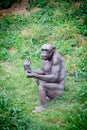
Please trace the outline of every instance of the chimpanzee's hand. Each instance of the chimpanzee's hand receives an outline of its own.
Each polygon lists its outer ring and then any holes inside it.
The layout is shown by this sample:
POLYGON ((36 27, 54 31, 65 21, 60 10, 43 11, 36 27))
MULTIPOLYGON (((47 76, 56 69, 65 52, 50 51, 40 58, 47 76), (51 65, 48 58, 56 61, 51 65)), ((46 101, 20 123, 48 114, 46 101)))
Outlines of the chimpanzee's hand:
POLYGON ((31 73, 32 72, 29 68, 29 70, 27 70, 27 73, 31 73))
POLYGON ((28 73, 26 70, 26 77, 29 78, 33 78, 34 77, 34 73, 28 73))
POLYGON ((26 60, 25 59, 24 65, 24 69, 28 71, 27 72, 31 73, 30 65, 30 61, 26 60))

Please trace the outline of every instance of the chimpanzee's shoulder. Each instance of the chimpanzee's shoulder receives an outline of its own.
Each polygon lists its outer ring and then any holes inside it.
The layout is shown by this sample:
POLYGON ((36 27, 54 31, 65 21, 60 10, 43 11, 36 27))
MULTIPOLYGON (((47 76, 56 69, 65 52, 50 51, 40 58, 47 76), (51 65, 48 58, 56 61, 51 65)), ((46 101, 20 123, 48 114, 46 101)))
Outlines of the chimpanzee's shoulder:
POLYGON ((53 65, 56 65, 60 64, 60 63, 62 59, 62 57, 56 52, 53 56, 53 65))

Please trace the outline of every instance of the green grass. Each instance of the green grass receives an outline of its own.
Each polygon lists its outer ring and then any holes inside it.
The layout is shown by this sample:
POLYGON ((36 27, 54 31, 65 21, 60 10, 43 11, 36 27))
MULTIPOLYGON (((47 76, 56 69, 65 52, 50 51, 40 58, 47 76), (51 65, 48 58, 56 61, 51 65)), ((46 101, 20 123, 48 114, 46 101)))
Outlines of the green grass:
POLYGON ((60 2, 56 4, 55 8, 49 7, 38 9, 40 10, 33 13, 28 16, 11 15, 3 18, 0 22, 0 63, 0 129, 5 130, 87 130, 87 119, 86 121, 87 115, 87 89, 86 91, 87 85, 87 39, 82 30, 86 31, 84 23, 81 31, 82 22, 78 20, 82 17, 76 14, 76 17, 74 17, 72 15, 77 8, 69 3, 65 2, 60 2), (67 74, 65 88, 65 92, 63 96, 48 103, 48 108, 44 111, 40 113, 31 113, 34 107, 39 105, 38 87, 37 86, 34 79, 26 79, 23 65, 25 58, 29 58, 31 62, 31 66, 34 70, 39 68, 41 64, 40 53, 40 47, 45 43, 49 43, 54 45, 59 53, 64 57, 67 71, 67 74), (71 10, 71 15, 70 13, 71 10))

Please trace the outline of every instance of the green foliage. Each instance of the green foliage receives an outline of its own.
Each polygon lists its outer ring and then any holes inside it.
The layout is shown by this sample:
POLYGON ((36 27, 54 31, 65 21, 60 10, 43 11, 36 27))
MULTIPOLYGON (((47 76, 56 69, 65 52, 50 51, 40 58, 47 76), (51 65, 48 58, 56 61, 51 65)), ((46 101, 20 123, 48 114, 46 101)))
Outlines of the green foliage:
POLYGON ((0 52, 0 60, 8 60, 10 57, 10 55, 7 49, 3 48, 3 50, 1 47, 0 52))
MULTIPOLYGON (((77 86, 79 87, 75 95, 74 94, 75 98, 74 96, 74 102, 76 97, 76 101, 81 103, 82 105, 83 103, 82 108, 76 108, 78 107, 77 103, 75 106, 74 104, 74 109, 77 109, 77 114, 76 115, 71 117, 69 112, 69 114, 67 114, 68 116, 68 120, 67 124, 68 122, 66 129, 64 130, 70 129, 68 130, 72 130, 76 129, 76 130, 80 129, 84 129, 85 130, 87 128, 86 124, 87 125, 86 119, 87 117, 86 111, 87 112, 86 108, 87 102, 86 103, 87 93, 86 89, 87 85, 85 81, 84 80, 84 85, 77 86)), ((70 112, 73 113, 73 112, 74 111, 70 112)), ((65 117, 66 119, 66 116, 65 117)))
POLYGON ((79 68, 77 72, 80 77, 83 76, 83 77, 87 77, 87 57, 83 56, 85 57, 82 57, 81 64, 80 62, 79 68))
POLYGON ((78 25, 80 30, 83 35, 87 36, 87 2, 85 3, 81 6, 79 8, 77 11, 78 12, 78 16, 83 19, 83 25, 81 24, 78 25), (82 25, 82 26, 81 27, 81 25, 82 25))
POLYGON ((83 45, 83 48, 80 49, 79 52, 78 51, 76 55, 78 58, 78 62, 77 60, 78 64, 77 65, 78 67, 75 73, 75 76, 78 77, 85 77, 86 79, 87 75, 87 60, 86 56, 87 44, 83 45), (83 54, 84 52, 84 56, 83 54))
POLYGON ((72 11, 68 12, 66 12, 66 15, 68 19, 73 18, 77 17, 76 18, 77 20, 75 24, 77 27, 78 25, 78 27, 80 31, 83 35, 87 36, 87 3, 85 0, 84 3, 80 3, 78 8, 78 6, 76 7, 72 7, 72 11))
POLYGON ((61 1, 53 0, 29 0, 29 6, 26 8, 29 10, 34 7, 44 8, 50 6, 48 7, 55 8, 56 4, 56 3, 61 2, 66 2, 70 3, 83 1, 84 2, 86 1, 84 0, 59 0, 61 1))
POLYGON ((30 123, 31 122, 26 119, 25 118, 22 114, 22 110, 21 109, 17 107, 18 108, 12 108, 12 100, 11 99, 7 99, 7 96, 6 99, 2 95, 2 98, 0 95, 0 114, 1 112, 0 117, 0 129, 4 130, 5 129, 16 129, 14 130, 19 129, 25 129, 29 128, 30 124, 30 123))
POLYGON ((33 7, 37 6, 38 7, 42 7, 40 8, 46 7, 49 2, 49 0, 41 0, 43 1, 39 0, 29 0, 29 6, 27 8, 28 10, 33 7))

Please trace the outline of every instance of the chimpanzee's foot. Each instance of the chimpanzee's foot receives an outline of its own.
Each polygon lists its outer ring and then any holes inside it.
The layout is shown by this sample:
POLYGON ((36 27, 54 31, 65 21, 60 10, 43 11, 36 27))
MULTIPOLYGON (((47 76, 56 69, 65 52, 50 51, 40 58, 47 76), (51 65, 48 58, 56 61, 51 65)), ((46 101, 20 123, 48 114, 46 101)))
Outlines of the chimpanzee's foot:
POLYGON ((47 105, 45 107, 41 106, 37 107, 34 108, 36 109, 32 112, 40 112, 46 109, 47 105))
POLYGON ((50 98, 46 96, 46 100, 49 101, 50 99, 50 98))
POLYGON ((49 101, 53 100, 47 96, 46 95, 46 100, 49 101))

